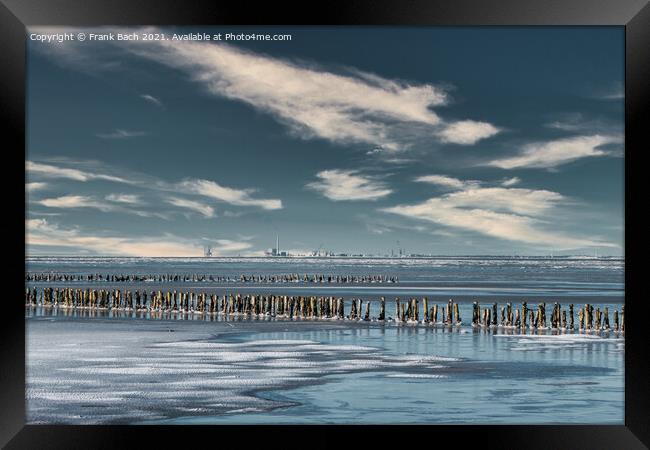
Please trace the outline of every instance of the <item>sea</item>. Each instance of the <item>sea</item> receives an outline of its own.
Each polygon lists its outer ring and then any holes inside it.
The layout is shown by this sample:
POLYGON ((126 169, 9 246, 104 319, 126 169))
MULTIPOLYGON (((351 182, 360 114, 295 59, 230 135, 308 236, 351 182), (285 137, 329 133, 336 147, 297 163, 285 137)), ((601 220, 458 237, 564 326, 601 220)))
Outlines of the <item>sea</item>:
POLYGON ((500 308, 508 302, 518 309, 525 300, 531 309, 545 302, 548 316, 554 303, 577 308, 588 303, 612 313, 624 307, 624 259, 612 257, 479 257, 410 258, 222 257, 197 258, 26 257, 26 273, 45 273, 138 275, 159 274, 213 276, 221 281, 146 282, 26 282, 26 287, 84 287, 157 290, 168 289, 225 294, 332 296, 370 301, 372 318, 377 316, 380 297, 385 297, 387 317, 395 317, 394 299, 425 298, 441 307, 450 299, 459 304, 462 326, 408 324, 375 321, 251 318, 198 315, 153 315, 141 312, 70 310, 58 308, 26 307, 26 391, 27 423, 106 424, 375 424, 624 424, 624 333, 544 330, 481 329, 471 326, 473 301, 489 308, 495 301, 500 308), (394 278, 396 282, 327 283, 323 282, 240 282, 240 276, 270 276, 287 274, 394 278))

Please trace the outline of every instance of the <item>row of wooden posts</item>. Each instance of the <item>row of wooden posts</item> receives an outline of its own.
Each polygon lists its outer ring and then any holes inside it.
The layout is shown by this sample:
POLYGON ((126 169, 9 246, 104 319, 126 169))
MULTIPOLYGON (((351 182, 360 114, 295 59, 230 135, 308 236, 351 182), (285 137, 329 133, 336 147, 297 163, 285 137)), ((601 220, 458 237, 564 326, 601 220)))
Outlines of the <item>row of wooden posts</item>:
POLYGON ((291 274, 268 275, 242 274, 238 276, 226 276, 202 274, 101 274, 79 274, 51 273, 26 273, 25 282, 69 282, 73 281, 94 282, 212 282, 272 283, 300 282, 315 283, 397 283, 399 280, 397 276, 376 275, 357 275, 291 274))
MULTIPOLYGON (((192 291, 152 291, 140 290, 61 288, 44 287, 40 289, 27 287, 25 293, 25 304, 31 306, 75 308, 121 309, 233 315, 269 315, 273 317, 330 318, 342 319, 371 320, 370 310, 371 302, 360 299, 350 299, 350 310, 346 316, 345 298, 333 297, 229 294, 220 296, 216 294, 196 293, 192 291)), ((575 329, 573 304, 569 305, 568 312, 558 303, 554 304, 550 319, 547 323, 545 303, 539 303, 536 309, 530 309, 524 300, 519 310, 508 303, 500 309, 500 321, 498 321, 498 305, 494 302, 490 308, 481 309, 480 302, 473 302, 472 325, 476 327, 493 327, 498 326, 524 329, 529 328, 575 329)), ((391 320, 403 322, 462 325, 459 304, 450 299, 441 309, 436 303, 430 307, 427 297, 422 298, 422 318, 420 314, 420 300, 416 298, 405 300, 395 299, 395 316, 386 318, 386 297, 381 297, 379 303, 379 314, 375 319, 380 321, 391 320)), ((578 310, 578 330, 610 330, 609 311, 606 306, 603 311, 588 304, 578 310)), ((618 310, 614 310, 613 331, 624 331, 624 305, 619 316, 618 310)))
MULTIPOLYGON (((223 295, 177 291, 146 291, 134 290, 106 289, 56 288, 46 287, 39 290, 34 287, 25 290, 25 301, 27 305, 36 306, 71 308, 87 308, 149 310, 158 311, 177 311, 207 313, 255 315, 267 315, 284 317, 327 318, 346 318, 364 320, 371 320, 370 311, 370 301, 365 302, 361 299, 351 299, 349 313, 346 317, 345 299, 338 297, 259 295, 247 295, 233 294, 223 295)), ((420 322, 419 300, 415 298, 403 301, 396 297, 395 302, 395 320, 406 322, 420 322)), ((441 318, 443 323, 461 325, 461 319, 458 304, 449 299, 449 303, 441 308, 441 318)), ((438 322, 439 308, 437 304, 428 309, 428 300, 423 298, 423 322, 438 322)), ((386 299, 381 296, 379 314, 376 319, 381 321, 386 320, 386 299)))
MULTIPOLYGON (((556 302, 553 307, 549 323, 547 322, 546 313, 546 303, 538 303, 537 308, 528 308, 527 302, 523 301, 521 305, 521 314, 519 309, 513 309, 512 304, 508 303, 500 308, 500 322, 502 326, 525 329, 530 325, 531 328, 546 328, 575 330, 576 326, 574 319, 574 304, 568 304, 568 319, 566 309, 562 309, 562 305, 556 302)), ((577 329, 582 330, 610 330, 609 308, 605 306, 603 311, 589 304, 585 304, 584 307, 580 307, 577 314, 578 318, 577 329)), ((479 302, 473 302, 472 325, 486 327, 497 326, 497 318, 498 308, 497 303, 493 303, 490 308, 481 309, 479 302)), ((621 306, 621 313, 615 310, 613 316, 613 331, 625 331, 624 314, 624 306, 621 306)))

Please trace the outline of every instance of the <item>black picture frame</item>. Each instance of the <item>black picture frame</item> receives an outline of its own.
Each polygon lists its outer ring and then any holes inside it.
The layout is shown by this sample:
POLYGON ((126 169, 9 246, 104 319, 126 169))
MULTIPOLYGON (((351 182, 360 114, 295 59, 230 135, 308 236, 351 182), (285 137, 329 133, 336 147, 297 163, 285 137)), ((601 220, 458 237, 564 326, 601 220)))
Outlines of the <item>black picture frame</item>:
POLYGON ((648 395, 650 357, 643 322, 647 308, 635 266, 642 264, 641 218, 635 216, 643 207, 640 158, 650 147, 647 136, 650 69, 650 5, 644 0, 559 0, 547 1, 413 0, 409 1, 357 0, 297 4, 268 2, 253 6, 245 2, 219 3, 211 1, 176 2, 172 0, 121 1, 81 0, 0 0, 0 114, 4 128, 4 197, 15 201, 1 220, 7 264, 3 272, 9 281, 4 293, 3 319, 0 329, 2 355, 0 375, 0 444, 8 449, 27 448, 99 448, 186 445, 202 437, 213 446, 224 445, 230 440, 236 446, 280 444, 284 447, 329 447, 344 444, 380 445, 392 439, 407 445, 457 445, 474 444, 489 448, 509 448, 636 449, 650 446, 648 395), (25 246, 17 237, 25 231, 23 213, 25 130, 25 27, 35 25, 147 25, 398 25, 409 26, 578 25, 613 25, 625 27, 626 44, 625 109, 625 288, 627 321, 625 359, 625 426, 568 425, 564 426, 391 426, 220 426, 211 427, 135 426, 49 426, 25 425, 25 338, 23 305, 15 298, 22 298, 25 246))

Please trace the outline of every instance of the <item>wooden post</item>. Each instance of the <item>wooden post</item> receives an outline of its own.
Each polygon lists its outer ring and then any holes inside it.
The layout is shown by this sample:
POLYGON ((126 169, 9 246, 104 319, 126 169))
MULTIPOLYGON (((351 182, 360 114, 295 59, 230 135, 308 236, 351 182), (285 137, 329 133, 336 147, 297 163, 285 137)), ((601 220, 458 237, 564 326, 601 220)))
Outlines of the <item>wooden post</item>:
POLYGON ((399 297, 396 297, 395 302, 395 306, 396 308, 395 313, 396 321, 398 321, 401 319, 400 310, 400 301, 399 297))
POLYGON ((522 303, 522 327, 524 330, 527 326, 527 303, 528 302, 524 301, 522 303))
POLYGON ((615 331, 619 331, 619 315, 618 310, 615 310, 614 313, 614 329, 615 331))
POLYGON ((364 319, 365 321, 369 321, 370 319, 370 302, 369 300, 366 304, 366 309, 364 319))
POLYGON ((583 322, 584 316, 584 308, 581 307, 578 312, 578 318, 579 326, 579 330, 583 330, 583 326, 584 320, 583 322))
POLYGON ((460 315, 458 303, 454 303, 454 307, 455 319, 457 325, 460 325, 462 322, 460 315))
POLYGON ((609 315, 608 311, 608 307, 605 307, 604 312, 604 318, 603 329, 605 330, 609 330, 610 328, 609 315))
POLYGON ((424 323, 428 323, 429 321, 429 316, 428 301, 427 297, 424 297, 423 300, 423 321, 424 323))
POLYGON ((382 296, 380 300, 380 311, 378 320, 383 321, 385 320, 385 298, 382 296))
POLYGON ((495 301, 492 306, 492 325, 496 326, 497 324, 497 304, 495 301))
POLYGON ((569 327, 572 331, 574 328, 574 309, 573 311, 574 306, 575 305, 571 304, 569 306, 569 316, 570 314, 569 321, 569 327))
POLYGON ((624 332, 625 330, 624 313, 624 304, 621 309, 621 327, 620 325, 621 332, 624 332))

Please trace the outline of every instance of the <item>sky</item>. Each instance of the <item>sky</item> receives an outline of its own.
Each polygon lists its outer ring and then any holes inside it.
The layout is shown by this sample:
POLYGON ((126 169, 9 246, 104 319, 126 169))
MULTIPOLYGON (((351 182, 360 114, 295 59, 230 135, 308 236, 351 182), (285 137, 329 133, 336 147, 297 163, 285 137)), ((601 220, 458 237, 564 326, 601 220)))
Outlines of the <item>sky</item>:
POLYGON ((624 31, 622 27, 219 27, 121 28, 29 28, 28 36, 86 32, 86 41, 28 40, 26 191, 26 246, 28 255, 200 256, 209 244, 216 256, 256 256, 273 247, 279 235, 280 250, 302 255, 317 250, 353 254, 378 254, 489 255, 624 255, 624 31), (207 41, 173 40, 172 36, 198 32, 291 34, 290 41, 235 40, 207 41), (166 41, 95 41, 89 34, 116 33, 165 33, 166 41))

